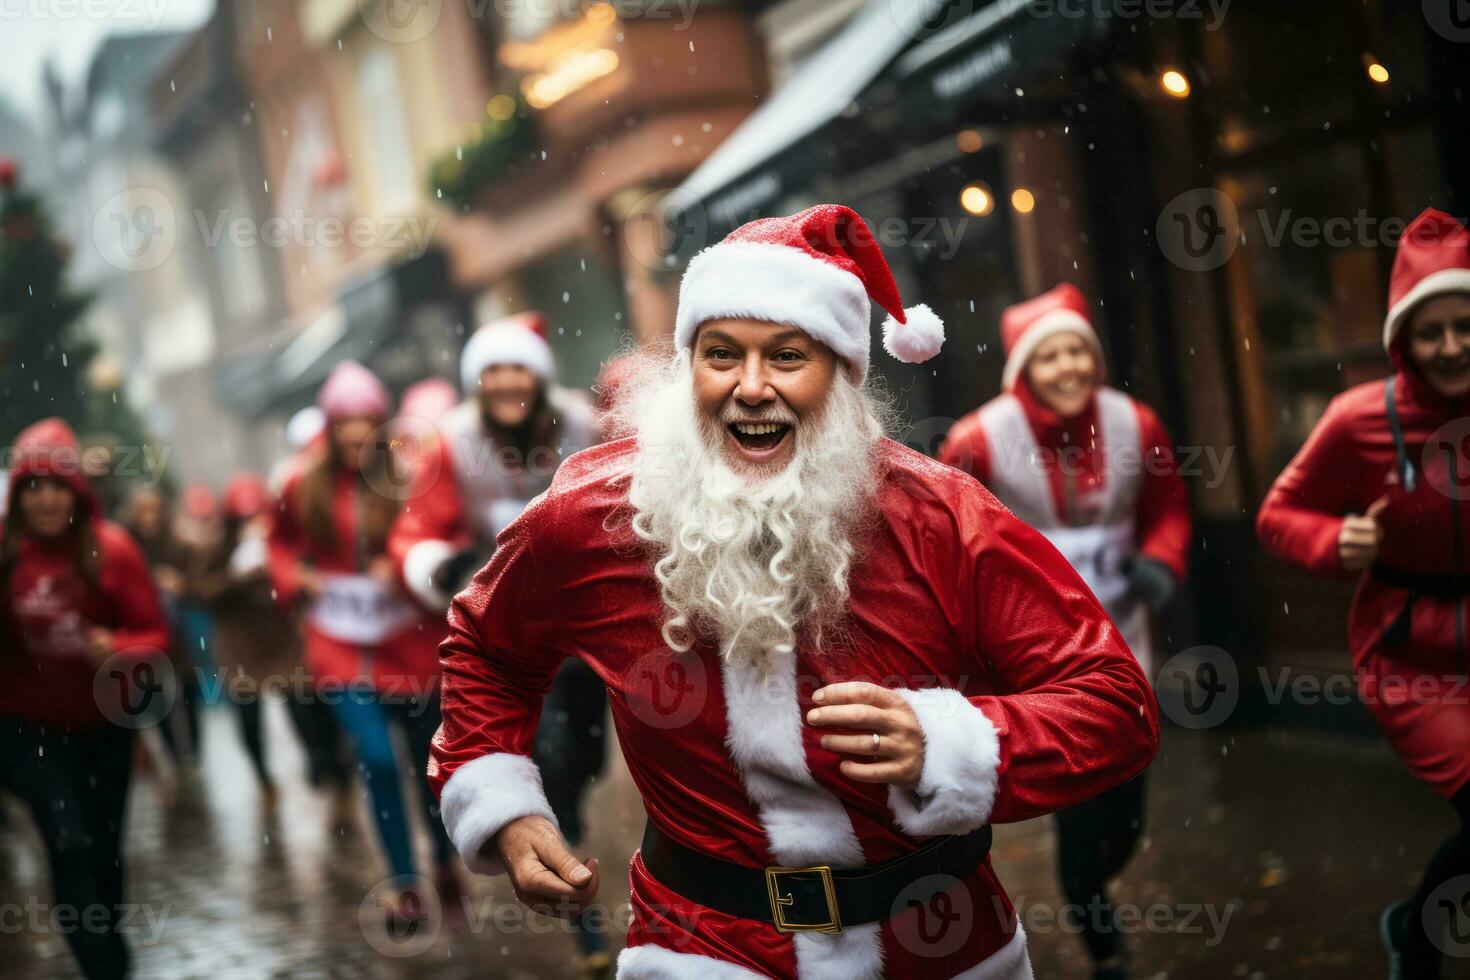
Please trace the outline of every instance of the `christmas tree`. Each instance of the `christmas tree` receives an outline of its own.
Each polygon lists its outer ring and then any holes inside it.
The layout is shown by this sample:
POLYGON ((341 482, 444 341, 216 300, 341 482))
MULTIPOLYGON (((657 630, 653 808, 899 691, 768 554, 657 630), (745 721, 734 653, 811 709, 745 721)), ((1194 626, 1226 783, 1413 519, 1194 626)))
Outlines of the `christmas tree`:
MULTIPOLYGON (((21 189, 19 167, 12 158, 0 155, 0 446, 8 446, 23 427, 48 416, 62 416, 77 430, 85 445, 142 447, 146 436, 142 426, 116 389, 91 391, 88 372, 98 352, 96 343, 84 335, 78 321, 92 298, 67 283, 68 246, 55 232, 41 199, 21 189)), ((116 482, 114 473, 94 473, 105 487, 116 482)), ((137 479, 150 479, 154 474, 139 472, 137 479)), ((104 496, 113 497, 123 489, 119 487, 104 496)), ((108 454, 92 454, 97 460, 108 454)))

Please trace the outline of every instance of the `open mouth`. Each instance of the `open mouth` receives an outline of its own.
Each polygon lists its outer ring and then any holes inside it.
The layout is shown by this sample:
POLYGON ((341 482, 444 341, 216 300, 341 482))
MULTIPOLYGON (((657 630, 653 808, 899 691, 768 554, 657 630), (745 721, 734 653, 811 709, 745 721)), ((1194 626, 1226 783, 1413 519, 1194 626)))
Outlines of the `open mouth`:
POLYGON ((737 422, 726 426, 728 432, 739 447, 751 454, 765 455, 771 453, 781 446, 792 430, 792 425, 776 422, 761 422, 755 423, 737 422))

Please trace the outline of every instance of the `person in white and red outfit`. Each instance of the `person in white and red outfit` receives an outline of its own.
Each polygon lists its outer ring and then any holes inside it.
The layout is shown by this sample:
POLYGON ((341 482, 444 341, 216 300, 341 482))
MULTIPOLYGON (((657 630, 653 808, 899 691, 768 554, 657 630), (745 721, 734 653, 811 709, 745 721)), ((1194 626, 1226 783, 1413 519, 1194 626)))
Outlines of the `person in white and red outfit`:
POLYGON ((1448 214, 1431 208, 1414 220, 1400 241, 1392 273, 1383 343, 1394 367, 1389 377, 1359 385, 1334 397, 1306 443, 1271 488, 1257 516, 1258 537, 1270 552, 1317 574, 1359 580, 1349 620, 1349 640, 1362 701, 1410 771, 1453 807, 1462 825, 1432 857, 1413 898, 1388 906, 1379 924, 1397 979, 1438 977, 1441 957, 1437 944, 1448 924, 1443 900, 1459 902, 1463 888, 1435 898, 1439 886, 1470 872, 1470 712, 1462 695, 1467 668, 1466 607, 1470 589, 1470 497, 1465 491, 1464 440, 1470 408, 1470 231, 1448 214))
MULTIPOLYGON (((1154 674, 1148 612, 1163 607, 1184 577, 1192 529, 1187 497, 1167 431, 1151 408, 1104 384, 1105 364, 1086 298, 1078 288, 1066 283, 1003 312, 1001 330, 1006 357, 1002 393, 955 424, 940 450, 940 459, 975 476, 1012 512, 1045 535, 1079 573, 1117 624, 1147 676, 1154 674)), ((1124 976, 1122 938, 1106 895, 1108 881, 1120 873, 1136 847, 1145 820, 1143 775, 1056 815, 1059 876, 1100 980, 1124 976)))
MULTIPOLYGON (((394 747, 389 726, 401 726, 416 771, 427 764, 428 743, 438 723, 438 642, 443 636, 441 619, 424 612, 408 595, 387 552, 387 537, 401 505, 393 480, 394 464, 380 431, 392 417, 391 397, 381 381, 360 363, 345 361, 335 367, 317 396, 326 421, 324 452, 290 475, 282 489, 268 536, 268 568, 278 601, 288 608, 302 604, 305 662, 321 698, 327 701, 355 748, 359 771, 365 780, 390 872, 400 882, 415 874, 409 821, 398 778, 404 767, 394 747)), ((424 799, 442 890, 448 900, 456 891, 451 849, 432 800, 424 799)), ((421 896, 405 887, 390 917, 411 920, 422 918, 421 896)))
POLYGON ((629 436, 572 457, 549 489, 500 535, 496 555, 450 607, 443 694, 444 716, 429 772, 456 847, 477 871, 509 874, 522 901, 574 914, 595 898, 601 869, 571 855, 555 823, 530 753, 543 698, 562 659, 581 658, 607 682, 620 744, 650 819, 631 866, 632 916, 620 977, 1030 977, 1023 932, 988 858, 989 826, 1065 808, 1137 775, 1157 750, 1157 709, 1147 681, 1111 620, 1067 562, 970 477, 884 439, 876 403, 865 391, 872 302, 886 309, 885 348, 908 361, 936 354, 944 328, 926 307, 904 310, 884 257, 860 216, 831 204, 746 225, 693 260, 682 282, 672 359, 654 356, 622 379, 629 436))
POLYGON ((546 321, 539 313, 527 312, 482 326, 468 339, 459 364, 465 401, 436 423, 442 434, 431 459, 418 469, 389 546, 402 565, 406 583, 429 609, 443 610, 451 597, 494 548, 495 537, 538 495, 548 488, 562 459, 597 442, 593 413, 586 399, 557 385, 554 355, 546 338, 546 321))
MULTIPOLYGON (((584 398, 557 386, 555 363, 541 314, 525 313, 483 326, 470 337, 460 360, 465 402, 435 422, 440 438, 422 453, 409 488, 408 499, 390 537, 390 552, 403 563, 405 580, 428 608, 439 611, 494 550, 496 536, 547 488, 564 458, 597 442, 592 408, 584 398)), ((534 759, 543 772, 547 794, 565 837, 575 846, 583 837, 582 806, 587 789, 605 766, 606 691, 596 674, 580 660, 568 660, 556 675, 535 741, 534 759)), ((602 933, 572 923, 579 950, 578 972, 600 976, 611 965, 602 933)))
POLYGON ((150 705, 166 672, 169 629, 156 586, 139 547, 122 527, 104 519, 82 471, 76 438, 64 421, 52 417, 22 431, 13 446, 5 524, 0 531, 0 759, 11 790, 28 804, 47 849, 57 909, 68 908, 89 927, 63 930, 83 975, 91 980, 128 976, 131 956, 121 931, 124 867, 121 844, 134 742, 133 730, 116 721, 136 717, 141 725, 162 703, 150 705), (99 675, 104 666, 128 685, 99 675), (132 682, 148 683, 148 690, 131 688, 132 682))

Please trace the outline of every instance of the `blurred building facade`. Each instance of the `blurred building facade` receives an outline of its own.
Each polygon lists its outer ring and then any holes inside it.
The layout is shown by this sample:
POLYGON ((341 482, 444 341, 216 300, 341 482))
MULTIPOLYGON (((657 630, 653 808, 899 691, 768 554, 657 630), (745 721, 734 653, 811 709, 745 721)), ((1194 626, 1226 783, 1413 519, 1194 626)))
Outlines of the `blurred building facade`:
POLYGON ((177 255, 175 234, 187 220, 186 195, 177 171, 156 148, 150 91, 154 76, 189 40, 183 32, 156 31, 110 36, 97 47, 80 90, 69 90, 48 70, 46 85, 52 199, 59 229, 72 245, 72 282, 95 297, 84 314, 83 327, 100 343, 103 353, 92 367, 92 386, 116 389, 141 411, 151 431, 170 454, 168 469, 186 480, 225 464, 228 449, 239 429, 233 416, 216 405, 210 394, 209 368, 215 349, 214 326, 186 256, 177 255))

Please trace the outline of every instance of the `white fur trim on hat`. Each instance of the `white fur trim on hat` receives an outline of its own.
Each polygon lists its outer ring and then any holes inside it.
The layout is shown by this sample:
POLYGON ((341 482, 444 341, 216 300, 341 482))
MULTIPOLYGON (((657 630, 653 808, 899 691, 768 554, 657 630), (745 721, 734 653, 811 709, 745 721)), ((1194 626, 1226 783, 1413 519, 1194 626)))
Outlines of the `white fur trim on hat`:
POLYGON ((1015 347, 1008 355, 1003 371, 1002 388, 1007 391, 1012 389, 1023 373, 1027 362, 1040 344, 1055 335, 1066 332, 1079 333, 1089 345, 1097 359, 1098 376, 1101 380, 1104 365, 1102 348, 1094 328, 1086 318, 1071 310, 1059 309, 1046 314, 1029 326, 1018 340, 1015 347))
POLYGON ((1428 275, 1418 282, 1389 312, 1385 320, 1384 347, 1388 349, 1414 309, 1422 302, 1440 295, 1451 293, 1470 293, 1470 268, 1448 268, 1428 275))
POLYGON ((544 791, 539 770, 529 757, 508 753, 492 753, 472 760, 456 769, 440 793, 440 811, 448 835, 468 867, 476 873, 491 875, 506 873, 503 862, 494 851, 484 852, 485 845, 508 823, 525 816, 538 815, 557 823, 544 791))
POLYGON ((891 314, 885 321, 883 328, 883 340, 885 348, 891 356, 906 363, 922 363, 937 355, 945 340, 944 323, 925 303, 905 310, 905 323, 900 323, 891 314))
POLYGON ((724 242, 703 250, 691 262, 681 284, 674 339, 677 349, 691 348, 699 325, 718 318, 747 318, 794 326, 827 346, 851 366, 859 378, 866 375, 870 344, 871 301, 860 278, 838 267, 791 247, 751 242, 724 242))
POLYGON ((531 329, 514 323, 506 323, 481 327, 469 338, 461 357, 461 379, 464 392, 468 395, 478 391, 480 377, 487 368, 500 364, 520 365, 543 381, 553 381, 555 377, 554 359, 549 344, 531 329))
POLYGON ((917 836, 969 833, 988 822, 997 790, 1000 753, 998 733, 989 718, 959 691, 946 688, 933 688, 916 691, 903 689, 894 691, 906 700, 917 717, 925 739, 924 760, 919 783, 912 791, 890 786, 889 805, 902 831, 917 836))

